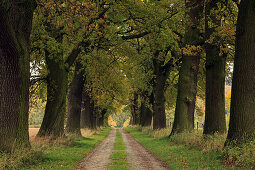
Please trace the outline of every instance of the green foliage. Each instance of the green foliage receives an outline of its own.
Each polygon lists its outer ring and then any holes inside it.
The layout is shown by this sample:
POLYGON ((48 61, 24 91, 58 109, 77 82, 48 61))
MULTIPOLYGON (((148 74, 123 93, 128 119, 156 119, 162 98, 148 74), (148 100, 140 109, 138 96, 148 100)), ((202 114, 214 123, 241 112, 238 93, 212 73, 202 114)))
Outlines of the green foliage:
POLYGON ((111 115, 114 122, 116 122, 118 128, 119 127, 123 127, 125 121, 127 121, 130 117, 131 116, 129 112, 116 112, 118 113, 114 113, 111 115))
POLYGON ((226 163, 230 165, 234 165, 240 167, 251 168, 252 170, 255 166, 255 141, 252 141, 237 147, 228 147, 223 150, 223 158, 225 159, 226 163))
MULTIPOLYGON (((39 125, 41 124, 43 119, 45 106, 45 102, 41 102, 43 101, 41 99, 37 99, 32 103, 30 99, 29 117, 29 125, 39 125)), ((35 99, 34 97, 33 99, 35 99)))

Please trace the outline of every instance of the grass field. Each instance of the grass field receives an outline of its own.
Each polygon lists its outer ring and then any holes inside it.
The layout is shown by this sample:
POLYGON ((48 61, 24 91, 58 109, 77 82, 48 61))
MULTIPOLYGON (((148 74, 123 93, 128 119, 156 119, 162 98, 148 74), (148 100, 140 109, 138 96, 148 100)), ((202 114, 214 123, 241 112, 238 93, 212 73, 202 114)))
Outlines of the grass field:
POLYGON ((185 168, 190 169, 231 169, 231 167, 225 166, 222 161, 221 156, 221 152, 218 150, 199 150, 193 147, 181 144, 177 144, 173 142, 170 142, 169 138, 167 136, 165 137, 153 137, 147 134, 142 132, 137 128, 132 127, 128 127, 124 129, 127 131, 139 142, 148 149, 154 153, 171 167, 171 168, 176 169, 181 169, 185 168))
MULTIPOLYGON (((19 150, 14 153, 10 154, 0 154, 0 169, 34 169, 32 170, 41 169, 73 169, 78 163, 86 155, 92 150, 107 137, 111 128, 105 128, 98 131, 93 135, 89 137, 83 137, 69 136, 65 137, 52 141, 48 139, 44 139, 34 138, 39 129, 34 128, 30 130, 32 150, 19 150)), ((90 132, 86 134, 92 134, 90 132)))

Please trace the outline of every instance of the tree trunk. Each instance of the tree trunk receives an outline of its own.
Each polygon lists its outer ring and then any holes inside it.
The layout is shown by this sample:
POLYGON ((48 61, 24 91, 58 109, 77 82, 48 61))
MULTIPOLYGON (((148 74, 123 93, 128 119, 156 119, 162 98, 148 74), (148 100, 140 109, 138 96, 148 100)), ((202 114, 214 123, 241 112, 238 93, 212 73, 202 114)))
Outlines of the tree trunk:
POLYGON ((197 89, 197 75, 198 73, 200 56, 199 55, 189 56, 185 56, 184 54, 182 61, 182 65, 179 74, 178 90, 177 95, 175 114, 174 122, 173 127, 171 134, 178 133, 180 133, 184 131, 190 131, 194 129, 194 114, 196 97, 197 89))
POLYGON ((147 126, 151 126, 152 122, 153 115, 152 108, 154 101, 154 95, 152 92, 151 95, 149 97, 149 106, 146 107, 147 111, 147 115, 145 120, 145 124, 143 125, 147 126))
POLYGON ((107 109, 103 109, 101 112, 101 115, 98 121, 98 126, 100 127, 104 126, 105 114, 107 113, 107 109))
POLYGON ((0 52, 0 152, 11 152, 16 147, 29 147, 28 119, 29 97, 29 78, 30 74, 29 70, 30 52, 30 34, 32 25, 33 11, 35 7, 35 2, 31 0, 27 0, 26 2, 9 0, 9 1, 0 2, 0 52))
POLYGON ((91 118, 92 125, 92 129, 96 129, 97 127, 97 119, 98 115, 97 117, 98 113, 98 107, 95 107, 95 103, 92 99, 91 108, 92 112, 91 113, 92 115, 91 116, 92 120, 91 118))
POLYGON ((140 115, 140 125, 145 127, 146 126, 151 126, 152 118, 152 112, 149 107, 148 104, 149 104, 148 100, 146 103, 146 97, 142 99, 141 100, 140 115))
POLYGON ((84 85, 85 81, 83 76, 84 72, 82 68, 82 64, 78 61, 76 63, 75 69, 75 73, 72 81, 69 88, 68 97, 68 118, 67 122, 66 131, 69 133, 75 133, 79 135, 81 135, 80 126, 81 111, 82 95, 84 85))
POLYGON ((146 100, 144 96, 142 94, 141 99, 140 114, 140 126, 145 126, 146 114, 146 101, 144 100, 146 100))
POLYGON ((237 23, 235 56, 232 89, 232 93, 230 115, 230 121, 228 134, 227 138, 226 145, 238 144, 238 145, 255 139, 255 128, 254 124, 255 120, 255 71, 255 20, 255 9, 254 11, 255 4, 255 0, 242 0, 239 9, 238 19, 237 23))
POLYGON ((81 124, 81 128, 92 128, 91 115, 92 117, 93 112, 91 104, 91 99, 87 91, 86 92, 84 88, 82 100, 83 101, 82 104, 82 110, 80 124, 81 124))
MULTIPOLYGON (((225 106, 225 74, 226 54, 220 56, 220 44, 216 41, 221 38, 215 36, 212 43, 206 43, 206 98, 205 115, 204 134, 225 133, 226 131, 225 106)), ((211 11, 217 11, 218 6, 215 2, 211 1, 211 2, 207 3, 206 8, 205 31, 206 39, 209 40, 211 35, 216 32, 215 25, 221 27, 221 20, 217 19, 217 17, 214 13, 210 15, 211 11), (210 28, 210 21, 213 22, 214 27, 210 28)))
POLYGON ((139 120, 138 107, 138 96, 137 92, 134 92, 133 95, 133 99, 131 101, 131 117, 132 115, 131 121, 131 125, 137 125, 139 124, 139 120))
POLYGON ((64 121, 66 109, 66 100, 68 81, 68 71, 65 67, 63 60, 64 59, 58 60, 54 59, 56 58, 51 58, 47 56, 46 59, 46 64, 49 71, 47 79, 47 100, 44 118, 40 129, 37 135, 38 136, 42 137, 43 136, 51 136, 58 137, 64 134, 64 121))
POLYGON ((176 133, 180 133, 186 131, 192 131, 194 128, 194 115, 196 98, 197 90, 197 76, 199 68, 200 56, 200 51, 199 44, 201 43, 200 32, 198 27, 200 15, 202 14, 203 10, 203 1, 199 2, 199 3, 195 0, 191 1, 187 1, 187 6, 191 6, 190 10, 188 13, 191 22, 187 24, 186 32, 184 37, 184 41, 186 46, 183 50, 183 54, 182 63, 179 74, 178 88, 176 105, 174 122, 171 134, 172 135, 176 133))
POLYGON ((153 86, 153 93, 154 97, 153 108, 153 129, 159 129, 166 128, 166 124, 165 105, 165 97, 166 81, 169 75, 170 71, 171 70, 168 70, 166 71, 163 66, 165 64, 161 61, 159 61, 156 59, 153 60, 154 72, 155 78, 153 86))
POLYGON ((206 77, 206 106, 205 115, 204 134, 225 133, 226 131, 225 105, 225 64, 226 58, 223 56, 219 56, 219 47, 217 47, 213 45, 208 45, 207 50, 206 77))
MULTIPOLYGON (((47 81, 47 101, 46 106, 45 113, 41 127, 37 135, 38 137, 47 136, 53 136, 54 138, 64 135, 64 122, 66 110, 66 101, 68 85, 68 77, 69 69, 75 61, 81 51, 78 44, 77 48, 76 46, 68 56, 66 60, 64 60, 62 52, 59 53, 54 56, 50 56, 50 54, 46 49, 45 51, 46 65, 48 70, 47 81)), ((62 43, 63 35, 58 31, 55 35, 55 39, 58 43, 62 43)))

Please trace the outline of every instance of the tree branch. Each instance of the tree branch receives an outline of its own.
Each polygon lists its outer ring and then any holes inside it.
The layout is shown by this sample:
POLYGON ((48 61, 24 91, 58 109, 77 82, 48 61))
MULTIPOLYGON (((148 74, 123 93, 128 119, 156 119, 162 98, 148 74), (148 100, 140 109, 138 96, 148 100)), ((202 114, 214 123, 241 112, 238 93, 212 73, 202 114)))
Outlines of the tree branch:
POLYGON ((145 36, 149 34, 150 33, 152 32, 150 31, 146 31, 144 32, 139 34, 135 34, 127 36, 121 36, 122 40, 126 40, 140 38, 145 36))
POLYGON ((72 66, 74 62, 80 53, 81 52, 81 48, 78 46, 79 47, 75 47, 69 55, 65 62, 67 65, 68 63, 68 69, 72 66))
POLYGON ((47 77, 39 77, 37 78, 32 78, 30 81, 30 86, 32 86, 38 82, 45 81, 47 80, 47 77))

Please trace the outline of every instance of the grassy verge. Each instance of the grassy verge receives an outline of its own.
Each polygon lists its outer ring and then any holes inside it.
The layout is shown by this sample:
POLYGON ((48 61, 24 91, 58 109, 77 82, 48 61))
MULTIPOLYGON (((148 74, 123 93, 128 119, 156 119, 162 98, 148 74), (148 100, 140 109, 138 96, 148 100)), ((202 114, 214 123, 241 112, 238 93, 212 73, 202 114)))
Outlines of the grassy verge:
POLYGON ((196 147, 183 144, 177 144, 174 140, 170 141, 168 137, 153 137, 147 134, 142 132, 137 128, 128 127, 124 129, 126 130, 142 144, 148 149, 153 152, 173 169, 180 169, 184 168, 193 169, 231 169, 231 168, 223 165, 221 157, 221 151, 217 149, 200 150, 196 147))
POLYGON ((107 137, 111 128, 106 128, 101 130, 90 137, 80 137, 78 138, 74 136, 70 136, 54 141, 49 142, 48 139, 43 140, 41 139, 35 139, 32 143, 32 150, 26 151, 28 150, 17 151, 11 154, 4 154, 0 155, 0 169, 34 169, 32 170, 41 169, 73 169, 82 158, 86 155, 107 137))
POLYGON ((116 138, 115 142, 114 149, 112 156, 111 155, 112 162, 109 168, 111 170, 117 170, 121 169, 122 170, 126 170, 130 169, 126 160, 126 156, 125 147, 124 140, 123 142, 122 136, 118 129, 117 128, 116 138))

